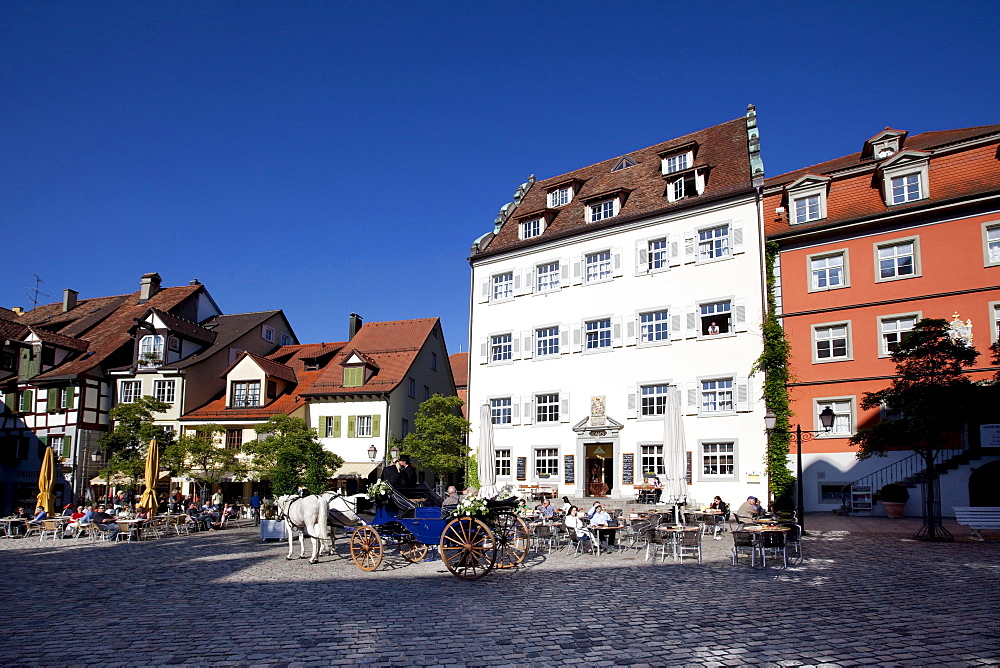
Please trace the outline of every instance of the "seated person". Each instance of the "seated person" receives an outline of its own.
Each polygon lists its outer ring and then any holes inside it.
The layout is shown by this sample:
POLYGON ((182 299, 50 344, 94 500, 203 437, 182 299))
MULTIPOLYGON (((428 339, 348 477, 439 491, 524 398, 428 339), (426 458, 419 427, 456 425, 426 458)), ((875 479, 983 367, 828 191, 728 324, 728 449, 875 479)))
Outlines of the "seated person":
POLYGON ((75 509, 74 508, 73 504, 66 504, 62 510, 62 516, 66 517, 70 517, 73 513, 75 509))
POLYGON ((70 520, 65 527, 63 537, 71 537, 76 534, 80 526, 80 521, 85 515, 85 513, 82 506, 75 509, 77 510, 70 515, 70 520))
POLYGON ((478 488, 470 486, 466 488, 463 492, 461 499, 463 500, 475 498, 478 494, 478 488))
POLYGON ((535 509, 537 516, 543 519, 554 518, 555 510, 548 499, 543 499, 541 503, 535 509))
POLYGON ((766 511, 757 498, 757 497, 750 495, 747 499, 740 507, 737 511, 737 515, 744 517, 748 517, 755 519, 766 514, 766 511))
POLYGON ((107 513, 107 508, 101 505, 93 515, 91 522, 96 529, 103 532, 109 532, 111 541, 114 541, 120 530, 119 526, 115 520, 115 517, 107 513))
POLYGON ((565 520, 565 524, 570 533, 570 539, 574 544, 581 540, 586 541, 590 541, 590 535, 586 528, 584 521, 579 515, 579 509, 575 506, 571 506, 565 520))
POLYGON ((609 513, 602 506, 598 505, 590 520, 590 529, 596 532, 601 542, 605 542, 612 548, 615 543, 615 531, 606 529, 606 527, 615 526, 609 513))
POLYGON ((441 504, 443 518, 449 517, 459 504, 461 498, 456 487, 454 486, 449 486, 446 491, 446 495, 441 504))
POLYGON ((36 509, 36 513, 34 517, 30 520, 29 520, 28 524, 36 526, 40 526, 44 520, 48 517, 46 512, 43 507, 39 506, 36 509))
POLYGON ((594 515, 598 510, 602 508, 601 502, 597 501, 593 505, 587 512, 588 518, 592 519, 594 515))
POLYGON ((654 503, 662 505, 666 502, 661 502, 661 498, 664 486, 658 477, 654 475, 648 478, 644 481, 646 485, 651 485, 653 488, 651 492, 654 503))

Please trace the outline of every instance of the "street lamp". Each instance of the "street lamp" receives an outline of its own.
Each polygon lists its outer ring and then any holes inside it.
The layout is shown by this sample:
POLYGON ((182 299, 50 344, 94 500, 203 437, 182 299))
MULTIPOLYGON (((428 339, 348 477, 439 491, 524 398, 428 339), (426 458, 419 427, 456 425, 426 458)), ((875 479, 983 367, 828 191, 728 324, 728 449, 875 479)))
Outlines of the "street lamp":
POLYGON ((375 463, 378 452, 376 447, 373 443, 367 450, 368 455, 371 462, 375 463))
POLYGON ((764 417, 766 431, 772 432, 790 434, 794 433, 796 437, 797 453, 796 497, 796 512, 799 525, 805 532, 803 489, 802 456, 802 440, 813 440, 816 435, 829 432, 833 425, 835 418, 833 410, 828 406, 819 413, 820 422, 823 428, 821 431, 802 430, 801 424, 797 424, 794 432, 776 429, 777 417, 775 413, 769 409, 764 417))
POLYGON ((390 447, 389 453, 392 460, 398 460, 401 452, 399 446, 395 444, 390 447))

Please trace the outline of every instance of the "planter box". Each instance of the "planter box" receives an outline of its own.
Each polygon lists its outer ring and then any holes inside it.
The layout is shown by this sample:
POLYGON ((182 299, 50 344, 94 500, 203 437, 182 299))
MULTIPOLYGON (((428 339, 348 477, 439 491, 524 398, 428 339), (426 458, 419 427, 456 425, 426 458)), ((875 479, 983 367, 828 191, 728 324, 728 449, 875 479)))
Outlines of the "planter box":
POLYGON ((271 540, 285 540, 287 537, 285 530, 285 525, 284 521, 270 520, 261 520, 260 527, 260 536, 262 541, 271 540))
POLYGON ((886 515, 889 518, 902 518, 903 516, 905 506, 905 502, 887 502, 883 501, 883 505, 885 509, 886 515))

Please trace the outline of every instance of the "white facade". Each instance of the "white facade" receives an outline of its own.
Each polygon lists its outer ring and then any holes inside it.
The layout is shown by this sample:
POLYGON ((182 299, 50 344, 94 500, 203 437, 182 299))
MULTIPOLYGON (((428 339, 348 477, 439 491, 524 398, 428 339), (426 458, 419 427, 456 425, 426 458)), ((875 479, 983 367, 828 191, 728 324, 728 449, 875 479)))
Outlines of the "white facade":
POLYGON ((757 205, 752 196, 690 210, 641 219, 479 259, 474 257, 469 396, 472 443, 478 442, 480 406, 492 405, 499 484, 559 483, 559 494, 581 497, 600 492, 603 482, 611 499, 633 500, 646 471, 663 474, 664 399, 658 399, 670 384, 679 389, 690 469, 689 502, 708 503, 716 494, 732 504, 752 493, 766 499, 764 408, 760 389, 763 377, 748 377, 761 348, 762 288, 757 205), (594 429, 588 420, 593 402, 606 409, 607 425, 594 429))

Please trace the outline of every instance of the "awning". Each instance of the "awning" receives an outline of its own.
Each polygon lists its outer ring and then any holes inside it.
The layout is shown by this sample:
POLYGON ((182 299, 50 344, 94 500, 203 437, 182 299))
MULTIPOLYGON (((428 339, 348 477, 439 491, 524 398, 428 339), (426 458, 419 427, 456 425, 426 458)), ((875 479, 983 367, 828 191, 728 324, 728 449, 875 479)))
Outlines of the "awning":
POLYGON ((380 463, 366 462, 346 462, 335 472, 334 477, 353 478, 366 478, 376 468, 380 465, 380 463))
MULTIPOLYGON (((117 486, 124 485, 132 485, 135 481, 130 478, 128 478, 119 473, 111 476, 110 483, 117 486)), ((106 477, 102 476, 96 476, 90 480, 89 485, 107 485, 108 481, 106 477)), ((162 481, 165 477, 169 476, 170 471, 160 471, 159 476, 159 481, 162 481)), ((141 482, 142 478, 139 479, 141 482)))

